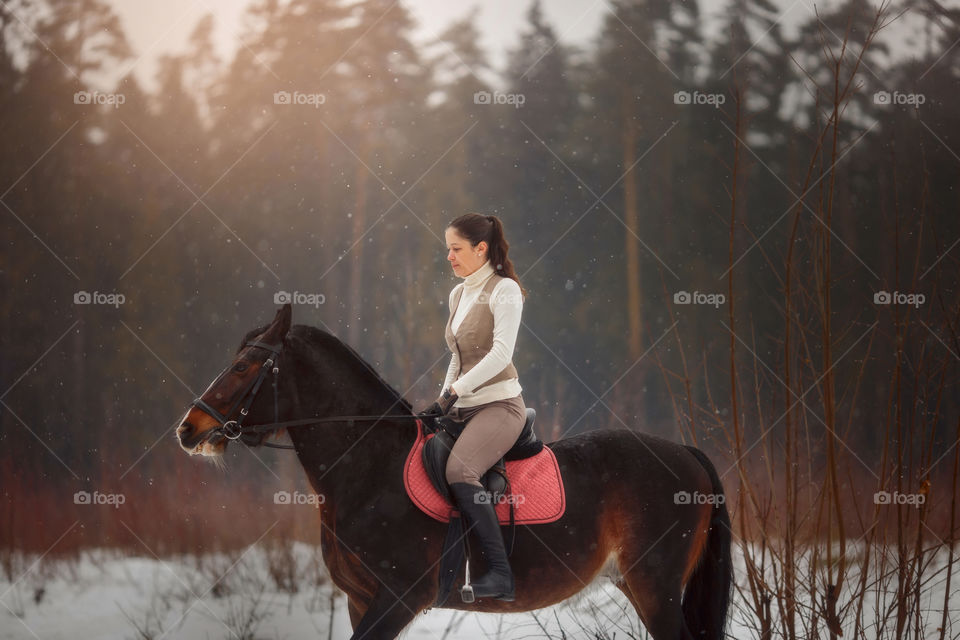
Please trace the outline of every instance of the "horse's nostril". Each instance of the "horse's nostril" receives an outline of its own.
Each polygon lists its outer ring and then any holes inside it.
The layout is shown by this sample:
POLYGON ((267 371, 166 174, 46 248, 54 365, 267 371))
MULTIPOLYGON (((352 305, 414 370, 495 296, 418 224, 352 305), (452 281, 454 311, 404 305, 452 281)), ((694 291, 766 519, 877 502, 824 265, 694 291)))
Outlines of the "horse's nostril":
POLYGON ((194 426, 188 423, 183 423, 178 427, 177 432, 178 437, 182 440, 189 438, 193 434, 195 430, 194 426))

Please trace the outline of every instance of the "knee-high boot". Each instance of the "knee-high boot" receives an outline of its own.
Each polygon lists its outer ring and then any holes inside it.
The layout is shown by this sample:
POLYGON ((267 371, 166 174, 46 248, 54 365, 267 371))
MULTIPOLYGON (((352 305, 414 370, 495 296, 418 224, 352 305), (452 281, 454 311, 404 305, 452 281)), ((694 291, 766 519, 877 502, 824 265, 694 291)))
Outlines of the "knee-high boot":
POLYGON ((449 485, 459 510, 465 518, 465 524, 475 532, 480 543, 481 550, 486 560, 488 572, 472 582, 475 597, 480 598, 486 597, 513 602, 515 594, 514 578, 508 560, 498 519, 488 493, 483 487, 468 483, 458 482, 449 485))

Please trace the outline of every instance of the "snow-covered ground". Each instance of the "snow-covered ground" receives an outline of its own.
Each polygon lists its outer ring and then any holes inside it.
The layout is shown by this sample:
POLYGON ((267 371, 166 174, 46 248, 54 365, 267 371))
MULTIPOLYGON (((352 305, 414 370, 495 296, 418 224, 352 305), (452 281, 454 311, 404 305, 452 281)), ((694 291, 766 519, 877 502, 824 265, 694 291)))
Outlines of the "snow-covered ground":
MULTIPOLYGON (((160 560, 154 557, 125 557, 114 551, 89 551, 76 560, 20 559, 19 579, 0 581, 0 639, 125 638, 349 638, 351 631, 344 595, 331 587, 316 549, 304 544, 282 548, 253 547, 234 554, 160 560)), ((577 597, 553 607, 529 613, 505 615, 475 614, 435 608, 418 616, 401 637, 408 639, 444 640, 448 638, 477 639, 563 638, 578 639, 647 638, 631 605, 607 578, 600 578, 577 597)), ((738 596, 727 632, 736 638, 756 638, 756 632, 744 626, 745 611, 738 596)), ((942 607, 943 587, 931 587, 929 605, 942 607)), ((745 585, 742 560, 737 562, 739 584, 745 585)))
MULTIPOLYGON (((44 562, 32 568, 26 561, 25 575, 11 587, 10 581, 0 582, 0 638, 155 638, 349 638, 351 630, 344 594, 332 589, 313 549, 299 543, 292 548, 297 568, 294 581, 276 567, 289 566, 268 551, 256 548, 230 556, 209 556, 202 559, 160 560, 153 557, 124 557, 113 551, 87 552, 77 561, 44 562), (296 593, 280 587, 296 582, 296 593)), ((561 623, 569 637, 591 637, 598 628, 625 638, 628 629, 637 637, 640 625, 626 598, 608 581, 597 581, 588 592, 569 602, 531 614, 493 615, 434 609, 419 615, 403 634, 406 639, 468 639, 540 637, 557 632, 561 623)))

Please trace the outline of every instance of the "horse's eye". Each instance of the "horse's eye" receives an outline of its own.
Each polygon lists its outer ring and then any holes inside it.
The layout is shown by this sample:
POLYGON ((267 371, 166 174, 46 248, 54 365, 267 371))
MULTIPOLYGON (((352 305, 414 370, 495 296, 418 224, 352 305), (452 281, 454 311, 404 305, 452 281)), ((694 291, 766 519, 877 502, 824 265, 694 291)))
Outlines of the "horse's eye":
POLYGON ((240 373, 246 370, 248 366, 248 364, 244 362, 239 362, 233 367, 233 371, 240 373))

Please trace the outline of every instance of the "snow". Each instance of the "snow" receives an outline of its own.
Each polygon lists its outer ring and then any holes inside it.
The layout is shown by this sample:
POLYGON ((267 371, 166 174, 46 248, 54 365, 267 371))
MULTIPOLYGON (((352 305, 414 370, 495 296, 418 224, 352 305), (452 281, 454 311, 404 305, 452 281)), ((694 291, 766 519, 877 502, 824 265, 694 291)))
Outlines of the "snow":
MULTIPOLYGON (((251 547, 236 553, 161 559, 151 556, 125 556, 114 550, 87 551, 74 560, 18 558, 15 580, 0 579, 0 639, 119 638, 327 638, 333 601, 332 639, 349 638, 351 633, 345 595, 332 587, 316 548, 296 542, 291 547, 251 547), (277 586, 291 583, 297 585, 294 594, 277 586)), ((553 607, 520 614, 480 614, 435 608, 417 616, 401 637, 407 639, 513 639, 539 637, 594 638, 647 638, 631 605, 609 579, 602 576, 575 597, 553 607)), ((728 632, 736 638, 757 637, 744 603, 735 592, 728 632)), ((943 600, 942 587, 932 586, 927 602, 932 609, 943 600)), ((734 550, 738 583, 745 585, 742 556, 734 550)))
MULTIPOLYGON (((28 570, 34 559, 24 559, 19 581, 0 581, 0 600, 6 608, 0 608, 0 639, 50 638, 272 638, 327 637, 330 621, 330 597, 332 588, 321 568, 315 576, 300 575, 297 594, 279 590, 269 572, 270 562, 266 550, 252 547, 241 554, 160 560, 154 557, 123 557, 118 551, 85 551, 78 560, 44 561, 28 570), (223 590, 211 587, 223 573, 223 590), (38 604, 33 599, 40 588, 44 590, 38 604), (319 577, 323 584, 310 586, 319 577)), ((481 638, 513 638, 541 636, 540 625, 555 630, 558 619, 568 631, 581 626, 639 630, 639 623, 625 597, 607 580, 566 603, 530 614, 494 615, 435 609, 420 614, 401 636, 406 639, 481 638), (600 612, 602 622, 593 619, 593 610, 600 612)), ((352 633, 344 594, 337 589, 333 606, 332 639, 349 638, 352 633)), ((297 543, 293 549, 298 567, 311 565, 317 550, 297 543)))

